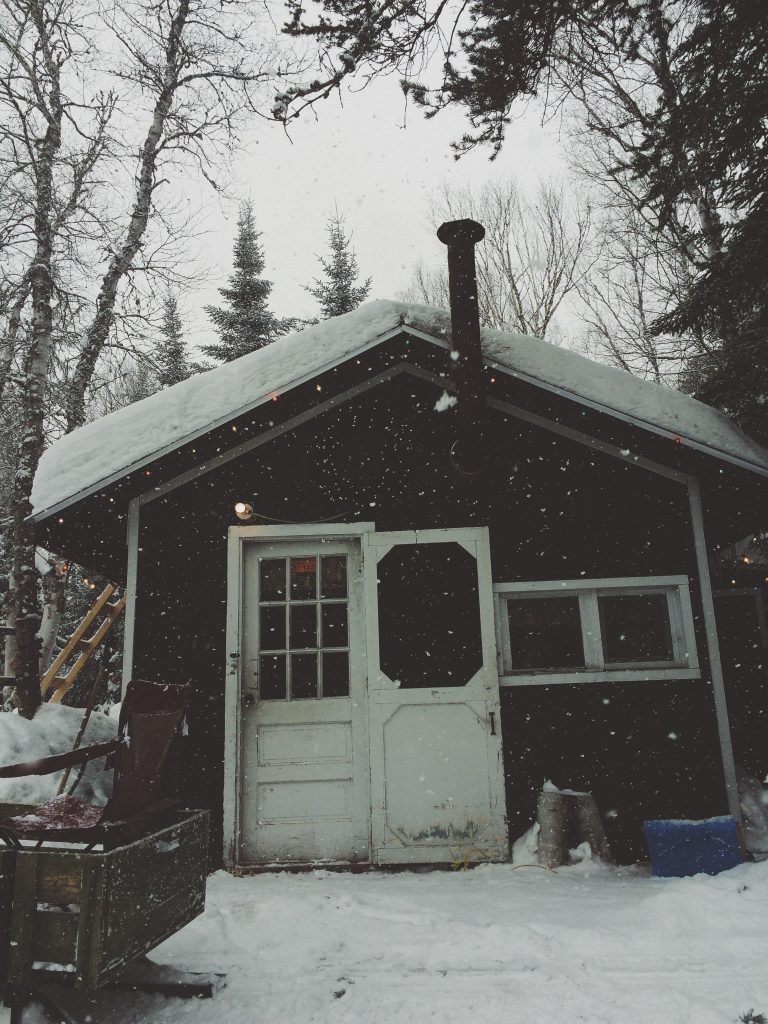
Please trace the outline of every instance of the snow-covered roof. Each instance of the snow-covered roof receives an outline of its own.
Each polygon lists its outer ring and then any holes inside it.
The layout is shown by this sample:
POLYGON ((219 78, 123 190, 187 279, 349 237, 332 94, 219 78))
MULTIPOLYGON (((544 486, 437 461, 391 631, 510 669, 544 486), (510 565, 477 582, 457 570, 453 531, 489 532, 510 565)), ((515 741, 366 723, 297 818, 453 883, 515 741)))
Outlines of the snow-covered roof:
MULTIPOLYGON (((365 304, 353 312, 307 328, 271 345, 178 384, 84 426, 58 440, 43 454, 34 483, 32 503, 37 516, 116 478, 270 398, 371 346, 406 326, 443 342, 450 341, 450 314, 443 310, 379 299, 365 304)), ((646 382, 633 375, 531 337, 509 332, 482 330, 482 346, 487 363, 621 417, 670 434, 693 444, 768 473, 768 454, 720 412, 674 390, 646 382)))

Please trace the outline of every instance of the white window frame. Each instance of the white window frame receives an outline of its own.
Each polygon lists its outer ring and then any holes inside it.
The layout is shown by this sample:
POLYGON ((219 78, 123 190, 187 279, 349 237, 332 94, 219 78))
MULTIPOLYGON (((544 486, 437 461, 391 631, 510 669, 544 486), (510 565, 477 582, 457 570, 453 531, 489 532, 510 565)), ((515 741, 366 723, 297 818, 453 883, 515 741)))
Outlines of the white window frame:
POLYGON ((494 585, 495 614, 500 686, 568 684, 575 683, 696 679, 701 677, 690 596, 688 576, 640 577, 499 583, 494 585), (510 598, 554 598, 559 597, 578 597, 586 667, 579 669, 513 670, 506 604, 510 598), (656 594, 666 594, 673 653, 673 662, 605 663, 598 602, 598 597, 656 594))

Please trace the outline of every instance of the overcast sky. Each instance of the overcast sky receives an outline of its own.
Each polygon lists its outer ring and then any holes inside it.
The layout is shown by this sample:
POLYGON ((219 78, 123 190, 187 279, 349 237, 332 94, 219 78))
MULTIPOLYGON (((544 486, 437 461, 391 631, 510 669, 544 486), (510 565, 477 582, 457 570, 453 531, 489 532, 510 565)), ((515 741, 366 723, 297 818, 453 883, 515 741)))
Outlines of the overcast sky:
MULTIPOLYGON (((412 103, 406 112, 396 77, 376 81, 364 90, 330 99, 318 105, 316 117, 310 113, 291 127, 290 140, 279 126, 257 122, 243 152, 235 157, 231 170, 232 193, 240 199, 251 197, 267 260, 267 276, 273 281, 272 308, 278 315, 316 315, 316 303, 302 288, 319 270, 316 255, 325 251, 325 220, 336 202, 351 232, 362 274, 374 278, 370 298, 393 298, 408 285, 414 265, 421 259, 435 265, 443 259, 445 250, 435 238, 428 221, 428 196, 443 182, 479 185, 489 178, 511 175, 524 187, 535 186, 537 178, 562 175, 565 170, 557 123, 541 127, 539 110, 531 105, 511 129, 501 155, 491 164, 488 149, 478 150, 456 162, 449 146, 467 127, 461 112, 451 109, 428 121, 412 103)), ((215 200, 207 208, 202 246, 208 271, 206 284, 185 298, 183 304, 191 340, 198 344, 212 336, 203 306, 219 301, 217 290, 231 272, 232 244, 236 225, 237 202, 215 200)))

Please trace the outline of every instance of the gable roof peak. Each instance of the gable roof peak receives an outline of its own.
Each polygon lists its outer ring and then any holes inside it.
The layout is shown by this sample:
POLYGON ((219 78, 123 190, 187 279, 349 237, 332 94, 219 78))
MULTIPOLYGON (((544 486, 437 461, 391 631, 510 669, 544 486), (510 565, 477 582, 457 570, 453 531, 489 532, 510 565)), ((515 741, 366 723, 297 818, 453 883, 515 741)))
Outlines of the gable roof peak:
MULTIPOLYGON (((35 480, 32 497, 34 516, 40 517, 136 467, 162 451, 168 451, 256 406, 275 392, 283 392, 391 336, 400 329, 418 331, 420 335, 451 344, 451 313, 422 305, 375 299, 346 314, 315 324, 235 360, 188 379, 90 423, 59 439, 43 454, 35 480)), ((745 435, 722 413, 674 390, 642 380, 622 370, 591 360, 577 353, 517 332, 482 330, 484 362, 589 405, 688 440, 716 454, 734 458, 768 474, 768 453, 745 435)))

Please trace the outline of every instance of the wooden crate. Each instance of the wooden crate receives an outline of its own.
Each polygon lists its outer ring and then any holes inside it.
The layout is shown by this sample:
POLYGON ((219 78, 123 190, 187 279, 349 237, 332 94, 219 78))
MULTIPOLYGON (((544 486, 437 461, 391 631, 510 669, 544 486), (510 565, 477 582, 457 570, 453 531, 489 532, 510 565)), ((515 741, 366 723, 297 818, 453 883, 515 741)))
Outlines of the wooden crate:
POLYGON ((70 848, 29 848, 0 851, 0 984, 21 988, 28 986, 34 963, 67 973, 77 988, 98 989, 114 978, 126 965, 162 942, 204 911, 209 816, 207 811, 179 811, 162 827, 130 843, 101 852, 70 848))

